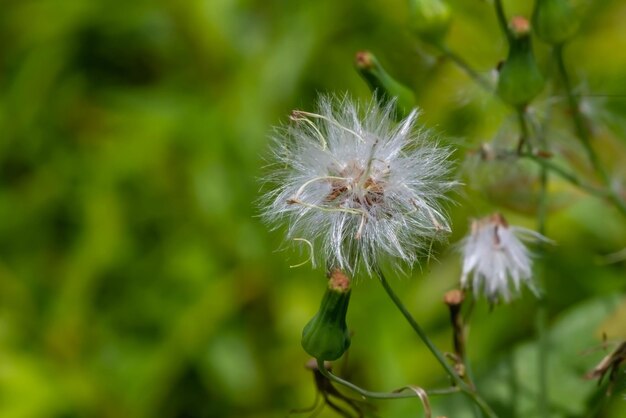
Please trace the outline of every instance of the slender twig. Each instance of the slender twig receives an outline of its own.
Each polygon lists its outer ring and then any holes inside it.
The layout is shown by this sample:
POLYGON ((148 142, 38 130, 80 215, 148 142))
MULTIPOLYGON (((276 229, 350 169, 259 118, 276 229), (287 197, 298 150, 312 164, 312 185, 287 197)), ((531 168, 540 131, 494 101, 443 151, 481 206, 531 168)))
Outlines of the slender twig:
POLYGON ((531 148, 529 142, 529 133, 525 116, 525 110, 522 108, 516 108, 516 112, 520 129, 520 136, 518 144, 517 149, 518 154, 523 154, 524 148, 529 149, 531 148))
POLYGON ((376 272, 383 287, 396 306, 401 312, 410 325, 444 369, 455 383, 461 387, 466 386, 465 383, 445 358, 445 357, 429 338, 421 327, 408 311, 402 302, 390 286, 384 275, 380 269, 376 266, 376 272))
MULTIPOLYGON (((464 318, 462 312, 462 307, 465 297, 464 291, 458 289, 454 289, 447 292, 444 296, 444 303, 448 306, 453 333, 453 338, 454 356, 452 356, 459 375, 461 375, 472 390, 476 391, 476 387, 467 355, 466 346, 466 327, 464 318)), ((481 417, 477 413, 476 416, 481 417)))
POLYGON ((574 95, 569 75, 565 66, 563 55, 563 43, 555 46, 553 52, 565 91, 572 116, 576 133, 587 154, 589 160, 592 166, 604 184, 608 192, 607 196, 610 200, 622 214, 626 215, 626 203, 621 195, 612 187, 610 179, 607 173, 596 154, 591 144, 591 137, 580 109, 579 97, 574 95))
POLYGON ((614 203, 616 207, 622 214, 626 215, 626 203, 624 200, 617 191, 613 190, 610 185, 606 185, 610 193, 609 196, 610 200, 614 203))
POLYGON ((580 111, 580 105, 577 97, 573 93, 570 79, 563 58, 563 44, 556 45, 553 52, 565 91, 572 116, 576 133, 586 152, 594 170, 598 173, 604 182, 606 183, 608 176, 599 161, 596 154, 591 145, 590 136, 580 111))
POLYGON ((507 20, 501 0, 494 0, 494 4, 496 11, 496 15, 500 26, 509 43, 512 36, 510 31, 508 28, 508 24, 507 20))
POLYGON ((538 338, 538 347, 539 351, 538 360, 538 365, 539 369, 538 374, 538 384, 537 404, 540 418, 548 418, 550 415, 548 389, 548 366, 549 342, 547 326, 547 309, 545 300, 542 295, 538 301, 538 307, 535 314, 535 322, 538 338))
POLYGON ((614 204, 617 209, 624 215, 626 215, 626 204, 619 195, 612 189, 610 187, 602 188, 592 185, 583 181, 575 175, 561 167, 544 158, 532 153, 521 153, 519 157, 527 158, 539 164, 549 170, 578 188, 592 195, 600 198, 607 199, 614 204))
MULTIPOLYGON (((415 392, 405 392, 409 387, 402 388, 402 391, 384 392, 377 392, 364 389, 355 384, 335 375, 325 368, 322 360, 317 360, 318 368, 323 375, 330 380, 336 383, 346 387, 366 398, 373 399, 381 399, 386 400, 402 398, 409 398, 416 397, 415 392)), ((449 387, 451 388, 434 389, 424 390, 430 396, 439 396, 448 395, 461 392, 460 387, 449 387)))
POLYGON ((530 159, 548 170, 556 174, 560 177, 578 188, 583 190, 592 195, 598 197, 605 198, 609 197, 610 192, 603 189, 587 183, 582 180, 574 174, 570 172, 549 160, 533 153, 524 152, 519 155, 519 157, 530 159))
POLYGON ((437 348, 417 322, 408 311, 402 302, 390 286, 379 266, 374 266, 375 271, 378 276, 380 281, 388 295, 413 329, 454 382, 481 410, 488 418, 498 418, 495 413, 482 397, 465 382, 455 371, 445 358, 441 351, 437 348))
POLYGON ((442 42, 432 42, 431 45, 438 49, 442 54, 456 65, 473 80, 487 91, 487 92, 495 94, 494 87, 489 83, 490 82, 472 68, 470 64, 446 45, 442 42))
MULTIPOLYGON (((538 307, 535 312, 535 325, 538 337, 538 382, 537 409, 541 418, 549 418, 550 414, 550 409, 548 401, 549 397, 548 373, 549 337, 547 327, 547 308, 544 297, 540 295, 538 307)), ((541 165, 539 174, 540 186, 537 213, 537 228, 539 233, 545 236, 546 232, 548 201, 548 184, 549 180, 548 169, 545 165, 541 165)), ((541 129, 538 133, 536 129, 534 135, 540 145, 543 149, 547 149, 547 143, 545 137, 545 129, 541 129)), ((522 116, 519 120, 521 130, 527 134, 529 131, 527 124, 527 119, 522 116)), ((543 256, 545 253, 545 243, 540 241, 538 250, 543 256)), ((545 276, 545 264, 542 263, 542 272, 545 276)))
MULTIPOLYGON (((469 298, 468 307, 465 312, 464 319, 464 328, 463 332, 466 339, 466 343, 467 345, 467 340, 469 337, 469 333, 470 327, 469 325, 471 316, 474 310, 476 300, 472 293, 469 293, 469 298)), ((471 385, 476 388, 474 375, 473 372, 467 351, 468 349, 466 345, 465 350, 465 361, 466 375, 471 385)))

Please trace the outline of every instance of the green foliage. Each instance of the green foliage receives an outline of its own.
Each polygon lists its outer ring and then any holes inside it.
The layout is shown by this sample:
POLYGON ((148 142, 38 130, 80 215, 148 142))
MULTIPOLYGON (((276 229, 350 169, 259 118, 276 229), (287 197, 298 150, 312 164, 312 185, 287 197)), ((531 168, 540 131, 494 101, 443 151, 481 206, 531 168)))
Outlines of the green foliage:
POLYGON ((533 26, 538 36, 546 42, 553 44, 560 44, 572 38, 576 33, 579 28, 581 20, 581 12, 577 10, 572 0, 537 0, 532 18, 533 26))
MULTIPOLYGON (((417 49, 409 28, 407 1, 363 1, 211 0, 167 1, 24 0, 3 2, 0 14, 0 405, 1 418, 97 418, 252 417, 285 416, 290 409, 310 405, 315 389, 299 341, 301 329, 315 311, 326 285, 322 269, 287 268, 307 258, 308 247, 281 247, 282 231, 268 232, 258 218, 257 201, 270 127, 286 120, 291 108, 309 109, 317 91, 344 92, 366 98, 369 90, 352 66, 353 53, 366 48, 376 54, 398 81, 414 90, 424 123, 446 135, 461 155, 493 136, 509 142, 517 135, 507 106, 477 86, 449 60, 417 49)), ((571 367, 550 399, 576 417, 582 400, 570 401, 569 387, 588 397, 591 384, 580 379, 605 353, 577 357, 579 351, 600 344, 603 327, 594 325, 609 313, 590 300, 607 300, 626 291, 623 258, 606 265, 607 255, 626 247, 625 220, 603 200, 585 195, 556 178, 552 186, 566 197, 552 208, 547 234, 557 242, 545 258, 545 295, 556 351, 550 381, 566 366, 571 367), (561 311, 580 312, 567 331, 561 311)), ((611 173, 621 174, 624 142, 626 40, 620 18, 626 8, 622 1, 596 1, 565 51, 595 137, 594 145, 611 173)), ((355 336, 343 372, 364 386, 385 390, 412 383, 427 387, 447 384, 438 366, 394 310, 376 281, 361 279, 354 286, 348 319, 355 336)), ((509 376, 506 358, 518 365, 533 362, 535 330, 530 318, 536 302, 530 296, 493 312, 477 305, 468 348, 481 386, 494 387, 498 373, 509 376)), ((458 254, 440 249, 437 262, 424 259, 421 267, 393 284, 437 345, 450 351, 450 327, 441 296, 459 280, 458 254)), ((455 20, 445 40, 487 79, 507 50, 488 2, 449 1, 455 20)), ((554 123, 551 135, 568 167, 588 169, 570 132, 571 120, 567 112, 544 113, 541 99, 533 111, 554 123)), ((497 207, 483 192, 469 188, 450 211, 454 219, 453 243, 463 235, 468 216, 479 216, 497 207)), ((377 404, 379 416, 414 416, 422 408, 413 399, 377 404)), ((605 408, 605 417, 622 418, 624 402, 616 395, 605 408)), ((548 52, 536 42, 539 69, 549 73, 548 52)), ((531 14, 530 1, 506 2, 512 11, 531 14)), ((533 219, 511 213, 516 222, 533 226, 533 219)), ((499 178, 492 178, 493 187, 508 188, 499 178)), ((434 402, 436 413, 446 407, 434 402)), ((327 408, 320 416, 334 416, 327 408)))
POLYGON ((451 11, 449 5, 443 0, 409 0, 410 8, 410 21, 413 31, 419 36, 431 41, 440 42, 446 34, 449 28, 451 20, 451 11))
MULTIPOLYGON (((551 352, 548 373, 548 381, 550 385, 549 401, 552 412, 551 417, 571 417, 586 416, 588 409, 588 401, 600 390, 595 381, 582 381, 582 376, 597 364, 597 356, 591 355, 600 349, 594 335, 605 316, 614 310, 617 302, 616 298, 599 298, 582 303, 563 313, 556 318, 550 332, 549 347, 551 352)), ((540 389, 537 385, 538 371, 539 341, 529 341, 521 343, 502 355, 490 368, 481 384, 481 391, 488 395, 490 402, 501 416, 538 416, 537 403, 540 389)), ((450 416, 471 417, 472 413, 463 403, 451 404, 447 412, 450 416)))

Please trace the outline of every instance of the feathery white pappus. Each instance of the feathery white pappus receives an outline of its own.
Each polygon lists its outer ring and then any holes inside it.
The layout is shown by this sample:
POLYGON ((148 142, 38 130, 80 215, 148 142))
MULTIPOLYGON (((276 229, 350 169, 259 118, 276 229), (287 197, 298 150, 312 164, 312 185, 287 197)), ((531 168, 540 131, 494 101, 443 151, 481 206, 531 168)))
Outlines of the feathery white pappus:
POLYGON ((293 111, 290 124, 278 130, 274 138, 272 171, 267 179, 276 186, 264 198, 263 216, 269 223, 278 226, 285 222, 288 226, 288 239, 306 240, 320 248, 328 266, 354 272, 361 263, 370 274, 377 259, 387 255, 410 264, 416 261, 419 254, 435 240, 443 238, 449 230, 449 222, 439 203, 457 183, 448 179, 450 172, 449 149, 439 146, 434 138, 416 128, 417 109, 399 123, 394 120, 394 103, 382 105, 374 99, 362 107, 347 97, 320 96, 317 113, 293 111))
POLYGON ((476 295, 482 294, 494 303, 502 298, 505 302, 510 301, 511 296, 519 293, 523 283, 537 295, 537 290, 532 280, 532 258, 530 252, 522 241, 530 239, 547 241, 547 239, 537 232, 521 227, 510 226, 501 214, 496 213, 492 215, 472 222, 470 234, 462 240, 462 250, 463 264, 461 280, 461 287, 466 288, 471 287, 476 295))

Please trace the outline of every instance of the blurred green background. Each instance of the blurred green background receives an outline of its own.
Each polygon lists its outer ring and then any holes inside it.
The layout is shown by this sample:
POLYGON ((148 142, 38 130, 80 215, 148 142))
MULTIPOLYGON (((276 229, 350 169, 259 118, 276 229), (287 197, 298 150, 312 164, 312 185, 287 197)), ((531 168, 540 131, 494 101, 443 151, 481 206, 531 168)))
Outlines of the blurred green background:
MULTIPOLYGON (((405 0, 342 1, 236 0, 4 0, 0 10, 0 417, 31 418, 115 417, 120 418, 285 417, 290 409, 310 406, 316 391, 299 342, 302 327, 316 310, 325 285, 322 269, 289 268, 307 255, 282 243, 284 231, 269 232, 256 215, 271 126, 285 122, 292 108, 312 109, 318 92, 347 92, 365 100, 371 94, 352 66, 355 51, 370 49, 396 78, 415 89, 424 123, 449 139, 461 160, 469 149, 516 129, 510 110, 476 87, 466 75, 414 39, 408 28, 405 0)), ((581 377, 607 353, 584 351, 600 344, 602 331, 611 339, 626 338, 626 312, 615 314, 626 293, 625 262, 605 265, 603 256, 626 247, 626 221, 603 202, 577 194, 555 181, 554 192, 567 194, 566 203, 549 215, 548 234, 557 243, 539 263, 552 334, 549 378, 555 416, 580 417, 598 386, 581 377)), ((566 48, 566 60, 597 126, 598 150, 613 158, 612 173, 626 175, 619 148, 625 146, 626 84, 626 2, 598 0, 589 8, 579 37, 566 48)), ((410 384, 431 387, 446 385, 444 375, 373 279, 357 280, 348 320, 354 335, 350 357, 340 370, 364 387, 383 391, 410 384)), ((492 310, 483 302, 475 308, 469 350, 481 388, 503 417, 531 416, 537 391, 534 313, 538 302, 527 292, 522 300, 492 310)), ((451 350, 450 331, 443 293, 456 285, 461 267, 453 246, 392 283, 410 308, 443 350, 451 350)), ((455 18, 447 42, 486 77, 507 52, 490 3, 482 0, 450 0, 455 18)), ((512 206, 481 190, 481 182, 459 164, 468 184, 453 207, 453 244, 465 234, 469 218, 512 206)), ((379 417, 422 416, 418 400, 376 403, 379 417)), ((462 396, 433 401, 436 414, 458 418, 472 415, 462 396)), ((530 15, 532 1, 505 1, 508 14, 530 15)), ((626 417, 626 402, 618 400, 608 404, 603 417, 626 417)), ((555 137, 567 144, 569 124, 566 113, 556 122, 555 137)), ((543 70, 550 72, 547 46, 535 43, 543 70)), ((533 228, 534 219, 505 210, 511 221, 533 228)), ((547 92, 537 103, 551 101, 547 92)), ((326 408, 320 416, 335 416, 326 408)))

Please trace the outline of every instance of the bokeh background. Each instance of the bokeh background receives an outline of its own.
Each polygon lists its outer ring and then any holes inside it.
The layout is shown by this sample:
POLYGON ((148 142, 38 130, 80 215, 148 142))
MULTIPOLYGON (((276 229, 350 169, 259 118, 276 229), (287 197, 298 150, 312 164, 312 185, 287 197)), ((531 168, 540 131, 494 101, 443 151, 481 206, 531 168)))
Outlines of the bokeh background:
MULTIPOLYGON (((526 189, 496 182, 501 172, 461 163, 479 143, 515 134, 515 123, 510 110, 476 86, 462 71, 416 40, 409 31, 405 0, 185 0, 4 0, 0 7, 0 414, 1 418, 122 418, 285 417, 291 409, 312 405, 316 390, 299 341, 302 327, 316 310, 325 286, 324 271, 310 267, 288 268, 306 258, 306 250, 283 244, 283 230, 270 232, 258 217, 257 205, 272 126, 287 122, 291 108, 312 109, 318 92, 347 93, 366 100, 371 95, 352 65, 355 51, 372 50, 392 75, 415 90, 424 123, 458 150, 459 174, 468 186, 454 197, 452 245, 465 235, 469 219, 501 209, 512 222, 535 228, 532 200, 526 189)), ((604 332, 610 341, 626 337, 625 265, 621 256, 605 257, 626 247, 626 220, 604 202, 584 196, 555 180, 547 234, 557 243, 537 263, 551 330, 549 379, 554 417, 582 417, 606 389, 581 377, 608 352, 600 348, 604 332)), ((596 0, 588 8, 579 36, 566 48, 566 60, 588 114, 593 116, 598 149, 610 161, 615 176, 626 173, 619 149, 626 144, 626 3, 619 0, 596 0)), ((431 388, 447 384, 442 372, 373 279, 358 278, 348 319, 354 334, 350 357, 337 368, 361 386, 387 391, 410 383, 431 388)), ((521 300, 490 310, 486 302, 476 305, 468 348, 481 389, 503 417, 532 417, 537 393, 536 299, 526 292, 521 300)), ((443 294, 457 284, 460 268, 454 244, 391 283, 442 349, 451 351, 450 330, 443 294)), ((450 0, 455 17, 447 43, 487 78, 507 51, 489 1, 450 0)), ((418 400, 374 403, 378 417, 422 416, 418 400)), ((456 396, 432 401, 437 414, 458 418, 473 415, 464 398, 456 396)), ((555 117, 554 140, 568 145, 570 122, 566 111, 555 117)), ((626 418, 626 402, 615 396, 599 416, 626 418)), ((531 15, 532 1, 504 1, 508 14, 531 15)), ((551 72, 548 47, 534 43, 543 71, 551 72)), ((537 102, 538 114, 545 103, 563 100, 547 91, 537 102)), ((326 408, 320 417, 335 416, 326 408)))

